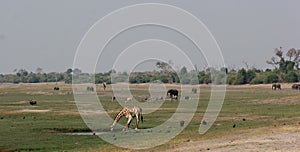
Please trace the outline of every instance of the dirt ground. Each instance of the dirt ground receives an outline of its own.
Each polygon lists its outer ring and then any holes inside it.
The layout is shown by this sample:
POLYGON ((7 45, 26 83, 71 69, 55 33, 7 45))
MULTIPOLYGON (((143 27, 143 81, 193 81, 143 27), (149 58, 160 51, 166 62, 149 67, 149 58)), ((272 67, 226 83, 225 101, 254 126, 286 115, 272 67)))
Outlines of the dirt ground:
POLYGON ((195 151, 204 151, 229 152, 227 151, 234 152, 241 152, 239 151, 248 152, 262 152, 260 151, 268 152, 281 151, 296 152, 300 151, 300 147, 299 143, 300 139, 300 124, 294 124, 296 125, 285 126, 273 128, 272 129, 268 128, 261 128, 250 130, 251 134, 247 133, 234 135, 228 137, 216 139, 212 139, 197 141, 191 141, 181 144, 177 146, 173 149, 167 150, 170 152, 195 151))
MULTIPOLYGON (((300 151, 300 122, 293 125, 286 125, 278 127, 270 128, 265 127, 253 129, 248 131, 244 133, 239 133, 239 132, 234 135, 230 135, 225 137, 221 137, 217 139, 209 139, 196 141, 192 141, 186 142, 176 146, 172 149, 166 150, 169 152, 178 152, 187 151, 191 152, 198 151, 196 152, 202 151, 225 152, 263 152, 282 152, 280 151, 296 152, 300 151)), ((273 103, 284 104, 299 104, 300 101, 299 98, 289 97, 279 101, 279 99, 269 100, 265 100, 255 101, 259 104, 273 103)), ((271 90, 271 85, 261 84, 263 85, 246 85, 230 86, 230 88, 238 88, 236 89, 245 88, 270 88, 271 90)), ((281 84, 283 90, 290 89, 292 84, 284 83, 286 84, 281 84)))

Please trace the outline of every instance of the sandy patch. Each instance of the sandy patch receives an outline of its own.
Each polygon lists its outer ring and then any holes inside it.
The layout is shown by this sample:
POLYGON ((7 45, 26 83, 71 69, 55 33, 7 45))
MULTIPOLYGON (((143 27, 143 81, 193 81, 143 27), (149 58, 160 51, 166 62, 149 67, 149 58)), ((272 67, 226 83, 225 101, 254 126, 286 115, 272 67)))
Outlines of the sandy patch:
POLYGON ((45 92, 40 91, 36 92, 26 92, 26 94, 33 95, 53 95, 53 93, 49 92, 45 92))
POLYGON ((1 103, 8 104, 15 105, 28 103, 29 105, 29 101, 21 100, 23 101, 10 102, 5 102, 5 101, 1 103))
POLYGON ((263 104, 273 104, 288 105, 293 105, 300 104, 300 102, 299 97, 285 97, 287 98, 283 98, 267 99, 265 100, 259 99, 252 100, 242 101, 248 103, 263 104))
POLYGON ((0 88, 15 88, 19 86, 18 84, 8 83, 0 83, 0 88))
POLYGON ((52 110, 46 109, 48 110, 44 110, 30 109, 25 109, 16 111, 18 114, 18 112, 21 113, 25 113, 23 112, 27 113, 25 112, 36 113, 43 113, 51 111, 52 110))
POLYGON ((300 142, 300 127, 295 125, 296 126, 287 126, 275 128, 269 129, 271 128, 260 128, 250 131, 252 135, 247 134, 235 135, 231 137, 224 138, 218 139, 213 139, 197 141, 193 141, 187 142, 177 146, 173 149, 167 151, 174 151, 178 152, 183 151, 209 151, 207 150, 216 151, 229 151, 231 152, 250 151, 254 152, 259 151, 271 151, 269 152, 278 151, 299 151, 300 149, 299 140, 300 142))
POLYGON ((61 115, 80 115, 79 111, 58 111, 57 113, 61 115))

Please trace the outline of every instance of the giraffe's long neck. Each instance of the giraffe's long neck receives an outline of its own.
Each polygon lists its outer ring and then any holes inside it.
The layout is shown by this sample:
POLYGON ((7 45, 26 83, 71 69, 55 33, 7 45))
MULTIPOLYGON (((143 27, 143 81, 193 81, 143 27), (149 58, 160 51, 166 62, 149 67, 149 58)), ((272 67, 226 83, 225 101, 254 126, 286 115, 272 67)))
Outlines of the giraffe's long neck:
POLYGON ((136 106, 132 107, 128 107, 130 108, 126 107, 122 108, 118 114, 116 116, 110 129, 111 129, 112 132, 114 128, 117 123, 121 118, 123 116, 125 116, 128 120, 126 124, 126 128, 128 129, 128 128, 130 124, 130 123, 135 116, 136 118, 136 129, 138 129, 138 126, 140 119, 143 123, 142 109, 139 107, 136 106))

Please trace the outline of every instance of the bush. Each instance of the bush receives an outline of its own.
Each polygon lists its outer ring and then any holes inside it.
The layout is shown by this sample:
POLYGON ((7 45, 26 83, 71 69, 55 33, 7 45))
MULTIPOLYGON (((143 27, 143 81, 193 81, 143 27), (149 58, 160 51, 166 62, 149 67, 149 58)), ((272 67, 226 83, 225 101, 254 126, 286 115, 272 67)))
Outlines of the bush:
POLYGON ((132 77, 130 77, 129 80, 130 83, 137 83, 137 82, 136 78, 132 77))
POLYGON ((250 81, 250 84, 263 84, 264 80, 264 77, 260 75, 261 76, 257 76, 250 81))
POLYGON ((193 86, 194 85, 199 84, 199 81, 198 77, 193 77, 190 82, 193 86))
POLYGON ((246 84, 247 82, 247 78, 246 80, 247 76, 246 71, 243 67, 242 69, 238 71, 236 78, 233 84, 237 84, 235 85, 240 84, 246 84))
POLYGON ((276 74, 272 72, 268 72, 265 74, 264 81, 265 84, 270 83, 277 83, 278 82, 278 78, 277 74, 276 74))
POLYGON ((30 74, 28 78, 28 82, 31 83, 39 83, 40 82, 40 78, 38 77, 34 74, 30 74))
POLYGON ((199 79, 199 83, 202 84, 207 84, 211 83, 211 80, 210 75, 202 75, 204 76, 200 76, 199 79))
POLYGON ((203 71, 200 71, 198 74, 199 85, 200 84, 206 84, 211 83, 211 75, 208 71, 207 73, 203 71))
POLYGON ((250 69, 252 70, 248 70, 246 73, 246 83, 250 83, 252 80, 253 79, 256 77, 256 72, 255 74, 256 69, 250 69))
POLYGON ((227 82, 225 82, 226 78, 226 73, 222 71, 220 72, 214 72, 212 75, 212 83, 217 84, 223 84, 227 82))
POLYGON ((236 78, 236 73, 232 73, 234 72, 230 73, 227 75, 227 84, 231 84, 230 85, 234 84, 234 82, 236 78))
POLYGON ((171 76, 172 82, 176 83, 180 83, 179 77, 178 77, 177 73, 171 73, 171 76))
POLYGON ((298 76, 294 71, 290 71, 285 75, 283 77, 285 82, 298 82, 298 76))
POLYGON ((190 79, 187 77, 183 77, 181 81, 181 84, 190 84, 190 79))

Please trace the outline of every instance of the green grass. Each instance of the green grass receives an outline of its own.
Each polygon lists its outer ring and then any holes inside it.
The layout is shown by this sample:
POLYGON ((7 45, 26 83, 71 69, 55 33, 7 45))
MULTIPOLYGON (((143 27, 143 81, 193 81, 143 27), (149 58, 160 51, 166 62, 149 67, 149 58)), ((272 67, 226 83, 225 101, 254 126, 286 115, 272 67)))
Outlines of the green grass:
MULTIPOLYGON (((71 93, 71 85, 60 85, 61 91, 52 91, 54 84, 42 84, 38 85, 24 84, 12 87, 0 87, 0 150, 4 148, 16 151, 96 151, 100 149, 103 151, 116 151, 125 150, 107 143, 97 136, 75 136, 64 134, 70 132, 88 132, 89 128, 85 124, 78 113, 73 96, 71 93), (31 106, 27 103, 29 99, 38 100, 37 106, 31 106), (45 112, 27 112, 23 110, 50 110, 45 112), (38 94, 35 92, 43 92, 38 94)), ((212 139, 230 135, 237 131, 246 131, 252 129, 263 127, 271 127, 275 125, 290 124, 295 124, 295 121, 299 119, 300 113, 300 104, 278 103, 258 103, 253 101, 258 101, 278 99, 295 98, 295 101, 299 96, 299 92, 287 89, 280 91, 273 91, 267 88, 240 88, 228 87, 222 110, 217 120, 207 133, 203 135, 198 134, 199 124, 206 109, 210 94, 209 87, 203 86, 200 95, 200 99, 196 113, 190 124, 175 138, 163 145, 150 149, 153 151, 157 150, 161 151, 190 140, 212 139), (232 124, 236 124, 237 128, 232 128, 232 124)), ((140 125, 140 129, 146 129, 151 128, 161 124, 171 117, 178 105, 176 102, 166 101, 156 113, 144 114, 145 122, 140 125)), ((101 97, 101 102, 106 110, 117 110, 122 106, 111 102, 111 90, 97 90, 101 97)), ((147 96, 148 92, 146 86, 133 85, 131 88, 134 95, 141 96, 147 96)), ((119 123, 123 124, 127 121, 124 117, 119 123)), ((116 113, 110 113, 111 117, 114 117, 116 113)), ((132 129, 135 126, 131 125, 132 129)))

